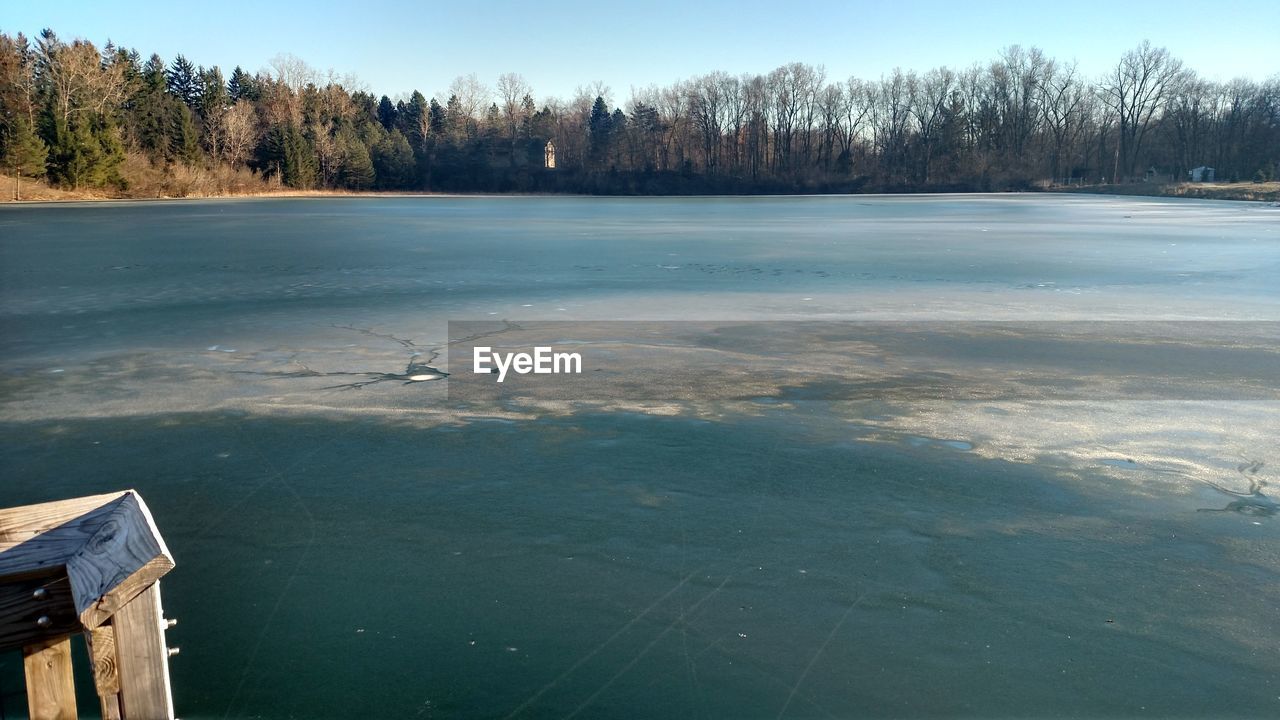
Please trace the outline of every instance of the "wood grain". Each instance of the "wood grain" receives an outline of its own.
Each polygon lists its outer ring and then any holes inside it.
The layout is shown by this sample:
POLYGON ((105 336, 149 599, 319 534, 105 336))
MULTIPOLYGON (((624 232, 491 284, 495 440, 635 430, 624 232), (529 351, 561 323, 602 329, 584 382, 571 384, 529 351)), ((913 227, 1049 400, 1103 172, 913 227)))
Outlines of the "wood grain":
POLYGON ((119 698, 120 684, 114 626, 110 624, 105 624, 86 633, 90 657, 93 667, 95 687, 100 700, 103 720, 121 720, 120 702, 119 698))
POLYGON ((84 627, 90 629, 102 623, 116 610, 174 567, 174 562, 145 503, 134 490, 116 493, 0 510, 0 583, 8 583, 12 578, 34 573, 42 573, 65 566, 76 610, 84 627))
POLYGON ((71 580, 77 610, 86 629, 96 627, 119 608, 174 567, 174 563, 144 502, 135 492, 129 491, 106 507, 110 509, 92 535, 67 561, 67 573, 71 580))
POLYGON ((168 668, 168 651, 164 636, 164 623, 160 599, 159 582, 150 585, 116 612, 111 621, 114 626, 120 684, 120 704, 123 717, 129 720, 172 720, 174 715, 168 668))
POLYGON ((107 494, 5 509, 0 510, 0 576, 45 569, 64 564, 93 535, 109 513, 102 508, 124 497, 125 491, 107 494))
POLYGON ((0 650, 14 649, 41 641, 66 635, 79 631, 81 624, 75 609, 69 579, 61 567, 21 576, 4 578, 0 584, 0 650))
POLYGON ((30 720, 75 720, 77 713, 71 658, 71 648, 70 635, 30 645, 24 648, 24 665, 30 720))

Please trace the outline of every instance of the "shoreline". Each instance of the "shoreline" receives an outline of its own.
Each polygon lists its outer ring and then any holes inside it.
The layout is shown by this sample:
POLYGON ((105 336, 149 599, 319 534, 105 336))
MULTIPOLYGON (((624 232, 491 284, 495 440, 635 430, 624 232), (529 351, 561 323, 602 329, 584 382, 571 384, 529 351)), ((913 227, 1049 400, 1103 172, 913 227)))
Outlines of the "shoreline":
POLYGON ((952 195, 1059 194, 1151 197, 1258 202, 1280 202, 1280 181, 1223 183, 1144 183, 1050 187, 1027 190, 953 191, 923 189, 913 192, 817 193, 812 192, 741 194, 606 194, 514 192, 458 192, 419 190, 381 190, 359 191, 340 189, 316 189, 306 190, 286 188, 182 195, 131 196, 127 194, 113 194, 100 190, 65 190, 37 181, 23 179, 20 188, 21 199, 13 200, 13 176, 0 174, 0 205, 97 202, 181 201, 231 199, 329 198, 466 197, 662 197, 667 198, 732 197, 875 196, 902 197, 920 195, 952 195))
POLYGON ((1092 185, 1076 187, 1055 187, 1045 192, 1148 197, 1165 197, 1195 199, 1267 202, 1280 202, 1280 181, 1271 181, 1259 183, 1249 181, 1232 183, 1137 183, 1113 185, 1092 185))

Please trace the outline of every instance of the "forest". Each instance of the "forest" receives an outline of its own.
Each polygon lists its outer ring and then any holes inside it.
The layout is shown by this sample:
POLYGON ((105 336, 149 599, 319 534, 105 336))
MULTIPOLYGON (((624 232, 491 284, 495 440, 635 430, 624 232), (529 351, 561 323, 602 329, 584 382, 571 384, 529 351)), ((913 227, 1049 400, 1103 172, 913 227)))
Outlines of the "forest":
POLYGON ((1272 180, 1280 174, 1280 74, 1263 81, 1205 81, 1167 49, 1142 42, 1100 77, 1084 77, 1075 65, 1046 57, 1038 48, 1007 47, 992 60, 962 69, 897 70, 877 79, 828 77, 823 67, 794 62, 764 74, 715 73, 632 91, 619 105, 603 82, 580 87, 573 98, 535 98, 534 89, 517 73, 503 74, 490 86, 474 75, 458 77, 444 98, 376 96, 354 79, 321 72, 286 54, 258 72, 198 66, 182 55, 167 60, 108 42, 102 49, 83 39, 65 41, 47 29, 36 38, 0 33, 0 161, 7 172, 67 188, 175 195, 233 192, 267 186, 298 189, 648 194, 980 191, 1032 189, 1050 185, 1185 180, 1191 167, 1213 166, 1219 180, 1272 180), (555 146, 555 167, 545 167, 547 142, 555 146))

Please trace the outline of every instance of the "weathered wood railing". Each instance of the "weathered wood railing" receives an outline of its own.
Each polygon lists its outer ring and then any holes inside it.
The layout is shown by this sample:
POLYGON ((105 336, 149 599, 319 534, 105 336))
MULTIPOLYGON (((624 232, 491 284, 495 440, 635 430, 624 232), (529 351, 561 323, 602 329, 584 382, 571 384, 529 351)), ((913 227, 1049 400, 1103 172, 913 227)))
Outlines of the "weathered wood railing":
POLYGON ((29 709, 32 720, 63 720, 77 715, 71 658, 71 636, 83 632, 87 642, 104 720, 171 720, 174 716, 168 669, 170 651, 165 642, 165 629, 173 623, 163 618, 158 580, 175 565, 141 496, 129 491, 0 510, 0 651, 22 647, 29 709))

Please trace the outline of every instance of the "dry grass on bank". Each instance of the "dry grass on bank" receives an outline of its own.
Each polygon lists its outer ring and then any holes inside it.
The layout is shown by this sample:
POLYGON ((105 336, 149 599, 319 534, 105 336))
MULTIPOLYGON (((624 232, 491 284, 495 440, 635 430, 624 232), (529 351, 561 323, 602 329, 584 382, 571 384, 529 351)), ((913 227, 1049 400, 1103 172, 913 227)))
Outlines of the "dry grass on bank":
MULTIPOLYGON (((329 196, 361 194, 342 190, 296 190, 265 179, 248 169, 220 165, 215 168, 154 165, 141 155, 129 154, 121 168, 121 175, 127 180, 125 189, 107 188, 73 189, 50 186, 46 182, 23 177, 17 184, 16 197, 22 201, 75 201, 121 199, 148 199, 244 197, 329 196)), ((13 175, 0 173, 0 202, 13 202, 15 198, 15 184, 13 175)))
POLYGON ((1188 182, 1172 183, 1139 183, 1116 185, 1099 185, 1076 187, 1054 188, 1059 192, 1170 197, 1180 197, 1208 199, 1280 202, 1280 181, 1270 181, 1261 183, 1249 182, 1225 183, 1192 183, 1188 182))
POLYGON ((220 164, 212 168, 190 167, 182 165, 156 166, 140 155, 130 154, 121 168, 121 174, 128 180, 128 186, 121 196, 135 198, 165 198, 208 197, 256 194, 280 189, 277 185, 267 182, 255 173, 245 168, 234 168, 220 164))

